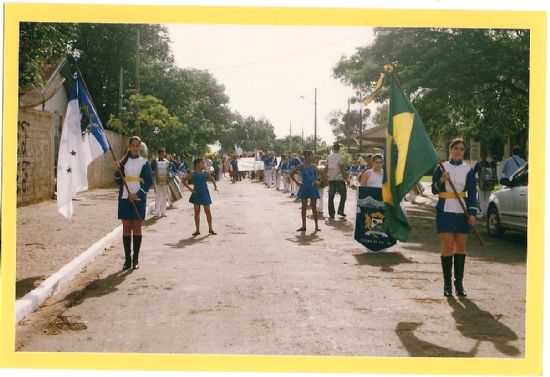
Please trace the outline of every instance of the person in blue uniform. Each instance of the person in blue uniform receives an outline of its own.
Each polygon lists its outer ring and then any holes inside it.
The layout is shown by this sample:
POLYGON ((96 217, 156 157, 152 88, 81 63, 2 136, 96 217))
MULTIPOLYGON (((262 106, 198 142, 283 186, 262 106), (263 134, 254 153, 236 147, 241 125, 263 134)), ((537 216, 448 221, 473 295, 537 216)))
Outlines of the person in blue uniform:
POLYGON ((145 212, 147 203, 147 193, 153 182, 151 168, 149 162, 144 158, 140 156, 141 139, 136 136, 132 136, 129 140, 129 145, 127 153, 118 163, 122 176, 118 171, 115 175, 115 180, 119 186, 118 203, 118 218, 122 221, 123 227, 123 240, 125 260, 122 270, 127 270, 131 268, 135 269, 139 269, 139 255, 142 238, 142 225, 145 218, 145 212))
POLYGON ((319 175, 316 167, 313 163, 313 152, 307 149, 304 153, 304 163, 293 169, 290 175, 291 180, 299 187, 297 197, 302 203, 301 213, 302 219, 302 227, 296 230, 302 232, 306 232, 306 215, 308 200, 309 198, 315 224, 315 232, 320 231, 318 224, 318 217, 316 201, 320 198, 319 187, 319 175), (301 182, 298 182, 294 177, 299 173, 301 177, 301 182))
POLYGON ((212 202, 207 185, 208 181, 212 182, 216 191, 218 190, 215 180, 207 169, 204 160, 199 158, 194 161, 193 165, 194 167, 191 176, 193 187, 188 186, 187 179, 182 182, 192 193, 189 200, 194 206, 194 216, 196 231, 191 235, 196 236, 200 234, 200 207, 203 205, 209 228, 209 234, 216 235, 212 226, 212 217, 210 209, 212 202))
MULTIPOLYGON (((289 160, 289 171, 293 170, 302 164, 302 162, 298 157, 297 153, 292 153, 292 154, 289 160)), ((291 184, 290 191, 291 192, 290 197, 293 198, 295 197, 298 190, 298 185, 294 183, 294 182, 291 178, 290 180, 291 184)))
POLYGON ((479 209, 477 198, 476 180, 474 169, 464 161, 465 144, 463 139, 457 138, 450 143, 450 159, 442 163, 444 170, 439 166, 434 170, 432 181, 432 192, 438 195, 439 199, 436 206, 436 226, 441 242, 441 259, 444 281, 444 295, 448 297, 452 296, 452 278, 454 265, 454 286, 459 297, 467 296, 463 284, 467 235, 476 223, 476 215, 479 209), (460 198, 456 198, 449 181, 453 182, 460 198), (468 211, 468 216, 465 215, 459 201, 463 202, 468 211))

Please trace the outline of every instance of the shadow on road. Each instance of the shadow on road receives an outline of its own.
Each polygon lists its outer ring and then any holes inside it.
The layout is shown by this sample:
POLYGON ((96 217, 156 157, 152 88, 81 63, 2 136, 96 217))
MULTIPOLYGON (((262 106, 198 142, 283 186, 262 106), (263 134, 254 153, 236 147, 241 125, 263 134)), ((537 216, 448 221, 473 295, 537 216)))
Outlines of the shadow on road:
POLYGON ((203 242, 207 237, 208 239, 208 235, 205 235, 201 237, 197 237, 193 236, 186 239, 179 240, 177 243, 167 243, 164 245, 174 248, 183 248, 199 243, 203 242))
POLYGON ((465 298, 458 301, 453 298, 449 298, 448 302, 453 310, 452 315, 456 323, 456 327, 464 337, 470 338, 479 341, 487 341, 492 343, 498 351, 507 356, 519 356, 521 352, 514 346, 507 343, 518 339, 517 334, 511 329, 500 321, 501 315, 494 315, 487 311, 481 309, 472 301, 465 298))
POLYGON ((419 357, 474 357, 477 353, 480 342, 477 342, 471 350, 466 352, 455 350, 428 342, 419 338, 414 332, 418 328, 423 325, 421 322, 399 322, 395 330, 398 337, 410 356, 419 357))
MULTIPOLYGON (((503 237, 498 239, 489 236, 486 231, 484 222, 478 222, 477 228, 481 235, 485 243, 485 247, 481 247, 476 237, 472 234, 468 237, 468 253, 471 257, 487 261, 508 264, 525 264, 527 252, 527 240, 526 236, 519 233, 507 232, 503 237)), ((412 227, 410 234, 410 238, 407 242, 401 244, 403 249, 434 253, 440 254, 439 240, 435 228, 435 210, 429 206, 423 205, 407 206, 407 216, 412 227)))
POLYGON ((127 270, 125 271, 118 271, 104 278, 94 280, 89 283, 83 288, 73 292, 64 297, 63 299, 57 302, 58 303, 64 302, 65 307, 69 308, 80 305, 87 299, 107 295, 118 290, 118 286, 131 274, 132 270, 127 270))
POLYGON ((354 231, 354 223, 345 219, 338 220, 327 218, 325 222, 326 225, 340 231, 347 232, 354 231))
POLYGON ((368 253, 358 254, 354 255, 357 261, 357 265, 368 265, 381 268, 381 271, 388 272, 392 272, 394 271, 393 267, 401 264, 410 263, 418 263, 404 256, 398 252, 396 253, 368 253))
POLYGON ((43 276, 33 276, 35 277, 31 277, 20 280, 16 282, 16 299, 18 299, 22 297, 26 294, 31 291, 38 286, 39 283, 45 279, 45 277, 43 276))
POLYGON ((301 233, 297 235, 296 234, 295 238, 287 238, 288 241, 298 244, 302 246, 308 246, 320 241, 324 240, 320 237, 319 237, 318 233, 304 234, 306 233, 301 233))

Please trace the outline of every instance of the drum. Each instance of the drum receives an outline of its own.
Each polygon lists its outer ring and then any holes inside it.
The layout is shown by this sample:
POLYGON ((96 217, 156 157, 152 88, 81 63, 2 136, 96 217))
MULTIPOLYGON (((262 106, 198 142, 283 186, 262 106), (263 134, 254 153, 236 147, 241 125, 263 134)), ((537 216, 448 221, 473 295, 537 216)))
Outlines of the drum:
POLYGON ((176 176, 169 178, 169 182, 168 184, 170 192, 172 202, 176 202, 177 201, 183 197, 183 194, 180 187, 181 187, 181 183, 180 179, 176 176))

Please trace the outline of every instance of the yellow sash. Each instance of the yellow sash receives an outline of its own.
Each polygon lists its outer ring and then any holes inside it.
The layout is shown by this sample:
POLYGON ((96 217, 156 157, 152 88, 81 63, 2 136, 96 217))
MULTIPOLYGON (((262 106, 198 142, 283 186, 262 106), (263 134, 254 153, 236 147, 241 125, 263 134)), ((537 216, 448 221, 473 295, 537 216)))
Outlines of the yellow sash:
POLYGON ((140 183, 143 182, 143 178, 142 180, 139 176, 125 176, 125 180, 127 183, 134 182, 140 183))
MULTIPOLYGON (((456 196, 454 192, 441 192, 438 194, 440 198, 447 199, 456 199, 456 196)), ((457 194, 459 195, 458 196, 463 199, 466 195, 465 196, 465 192, 461 192, 457 194)))

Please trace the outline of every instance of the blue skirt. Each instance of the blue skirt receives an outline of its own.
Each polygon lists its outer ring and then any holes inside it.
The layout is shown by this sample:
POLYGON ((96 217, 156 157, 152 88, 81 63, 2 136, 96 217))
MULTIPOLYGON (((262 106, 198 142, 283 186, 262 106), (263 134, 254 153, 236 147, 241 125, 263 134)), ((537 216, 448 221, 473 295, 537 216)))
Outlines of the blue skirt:
POLYGON ((297 194, 297 198, 300 199, 304 200, 309 199, 319 199, 320 195, 319 191, 317 187, 311 186, 301 185, 299 190, 297 194))
POLYGON ((212 202, 210 195, 208 190, 200 192, 193 192, 190 197, 189 202, 194 204, 197 205, 210 205, 212 202))
POLYGON ((462 213, 454 213, 439 211, 439 209, 436 213, 436 225, 437 233, 462 233, 466 234, 470 232, 470 226, 468 223, 466 216, 462 213))
MULTIPOLYGON (((118 204, 118 219, 125 220, 138 220, 135 209, 131 202, 127 199, 119 199, 118 204)), ((134 202, 138 210, 141 220, 145 220, 146 196, 137 201, 134 202)))

